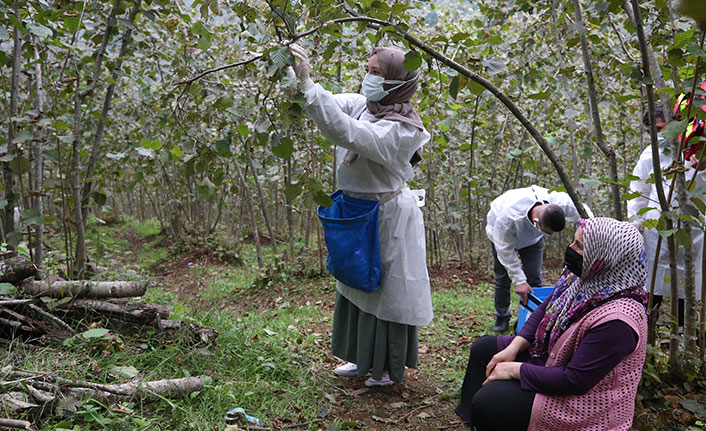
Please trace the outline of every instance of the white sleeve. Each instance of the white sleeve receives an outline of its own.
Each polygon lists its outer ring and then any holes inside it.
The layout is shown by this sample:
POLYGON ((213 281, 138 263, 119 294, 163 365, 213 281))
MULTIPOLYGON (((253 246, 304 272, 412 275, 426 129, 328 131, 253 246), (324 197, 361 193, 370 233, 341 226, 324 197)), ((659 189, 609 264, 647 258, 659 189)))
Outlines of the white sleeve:
MULTIPOLYGON (((575 222, 580 221, 581 217, 572 200, 570 196, 566 193, 560 194, 562 202, 556 203, 564 210, 565 220, 571 222, 575 222)), ((589 218, 593 217, 593 214, 589 207, 585 204, 583 204, 584 208, 588 214, 589 218)))
MULTIPOLYGON (((652 186, 646 182, 652 172, 652 169, 645 169, 645 164, 643 160, 640 160, 633 170, 632 174, 640 179, 638 180, 632 180, 629 187, 630 192, 638 192, 640 195, 627 201, 627 213, 628 217, 636 216, 640 210, 649 206, 650 202, 649 197, 652 191, 652 186)), ((636 226, 641 226, 645 216, 639 216, 632 222, 636 226)))
POLYGON ((495 248, 498 259, 507 271, 510 278, 515 285, 521 284, 526 282, 526 277, 522 269, 522 263, 518 256, 515 248, 516 232, 515 224, 510 218, 499 215, 494 224, 493 229, 493 244, 495 248))
POLYGON ((326 138, 334 144, 352 151, 368 159, 385 166, 390 166, 398 160, 398 154, 404 145, 402 156, 407 160, 411 157, 412 152, 421 146, 427 138, 425 133, 410 125, 404 123, 382 120, 375 123, 355 119, 345 113, 334 96, 318 84, 304 93, 307 100, 304 111, 316 124, 326 138))

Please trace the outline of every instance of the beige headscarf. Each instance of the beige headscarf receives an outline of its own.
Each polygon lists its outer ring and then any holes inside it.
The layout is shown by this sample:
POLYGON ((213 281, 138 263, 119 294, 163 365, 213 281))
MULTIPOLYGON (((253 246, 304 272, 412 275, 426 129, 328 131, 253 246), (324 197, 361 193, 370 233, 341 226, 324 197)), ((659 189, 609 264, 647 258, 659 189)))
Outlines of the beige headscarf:
MULTIPOLYGON (((403 64, 405 53, 397 48, 377 48, 373 49, 371 57, 377 56, 385 80, 392 80, 407 81, 404 85, 392 91, 378 102, 366 101, 368 111, 376 117, 370 121, 374 123, 381 120, 396 121, 410 124, 422 131, 424 127, 421 118, 414 110, 411 100, 418 87, 418 71, 405 71, 403 64)), ((410 161, 411 165, 416 165, 421 159, 421 146, 413 155, 410 161)), ((345 162, 352 163, 358 155, 349 150, 345 158, 345 162)), ((384 88, 391 88, 397 84, 384 84, 384 88)))

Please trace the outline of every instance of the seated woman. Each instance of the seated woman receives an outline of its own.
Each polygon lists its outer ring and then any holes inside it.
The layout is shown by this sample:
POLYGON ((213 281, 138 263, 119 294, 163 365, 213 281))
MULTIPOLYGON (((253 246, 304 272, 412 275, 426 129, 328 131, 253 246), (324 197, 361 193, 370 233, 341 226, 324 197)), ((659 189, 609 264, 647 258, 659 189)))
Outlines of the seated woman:
POLYGON ((455 412, 477 431, 551 430, 628 430, 633 421, 635 396, 646 354, 647 316, 645 310, 647 295, 644 288, 646 277, 646 256, 641 235, 631 224, 608 218, 595 218, 580 221, 574 240, 567 248, 565 260, 566 267, 551 295, 532 314, 517 336, 484 336, 472 345, 462 390, 462 399, 455 412))

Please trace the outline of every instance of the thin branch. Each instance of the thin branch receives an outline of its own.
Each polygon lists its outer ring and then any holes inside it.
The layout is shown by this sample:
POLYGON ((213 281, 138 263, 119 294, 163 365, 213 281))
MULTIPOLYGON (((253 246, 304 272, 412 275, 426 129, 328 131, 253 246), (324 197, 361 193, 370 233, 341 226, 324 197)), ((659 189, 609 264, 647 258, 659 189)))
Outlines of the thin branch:
POLYGON ((182 85, 186 84, 187 88, 194 82, 209 74, 217 72, 231 68, 240 66, 248 64, 261 59, 264 55, 259 55, 246 60, 241 61, 229 64, 206 70, 191 78, 187 80, 177 82, 175 85, 182 85))

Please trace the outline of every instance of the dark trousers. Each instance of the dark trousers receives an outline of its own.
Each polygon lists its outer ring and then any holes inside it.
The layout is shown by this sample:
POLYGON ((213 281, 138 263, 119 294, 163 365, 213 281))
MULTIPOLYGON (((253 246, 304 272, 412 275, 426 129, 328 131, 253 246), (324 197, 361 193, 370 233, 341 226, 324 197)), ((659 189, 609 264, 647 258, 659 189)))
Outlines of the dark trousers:
MULTIPOLYGON (((498 352, 497 347, 497 336, 484 336, 473 343, 463 383, 461 400, 455 411, 458 416, 478 431, 525 431, 529 424, 535 393, 521 389, 519 380, 504 380, 494 381, 482 386, 486 378, 486 366, 494 354, 498 352)), ((528 352, 523 352, 516 361, 525 361, 529 359, 528 352)))
MULTIPOLYGON (((511 280, 505 268, 498 259, 494 245, 491 242, 491 249, 494 259, 494 303, 497 316, 510 318, 511 314, 510 312, 511 294, 511 280)), ((518 250, 523 270, 527 279, 528 284, 533 287, 542 286, 542 274, 541 270, 543 258, 543 254, 544 238, 535 244, 518 250)))

